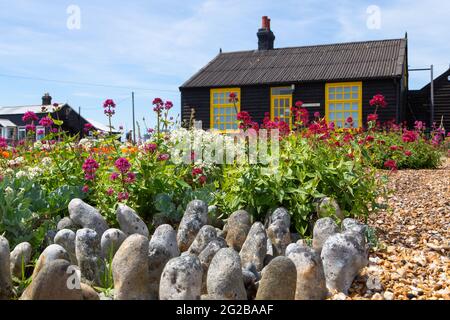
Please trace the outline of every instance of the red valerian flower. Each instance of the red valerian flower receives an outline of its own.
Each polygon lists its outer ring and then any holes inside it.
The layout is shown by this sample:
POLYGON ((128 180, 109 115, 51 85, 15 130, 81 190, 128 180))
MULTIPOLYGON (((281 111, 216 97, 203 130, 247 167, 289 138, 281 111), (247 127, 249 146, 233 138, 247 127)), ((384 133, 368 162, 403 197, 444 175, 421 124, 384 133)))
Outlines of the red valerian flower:
POLYGON ((369 114, 367 120, 368 122, 377 121, 378 119, 378 115, 376 114, 369 114))
POLYGON ((40 125, 44 127, 51 127, 53 125, 53 121, 50 117, 46 116, 47 117, 43 117, 39 122, 39 126, 40 125))
POLYGON ((351 124, 353 123, 353 118, 352 117, 348 117, 346 120, 346 123, 351 124))
POLYGON ((170 110, 173 106, 173 103, 170 101, 166 101, 165 104, 165 108, 166 110, 170 110))
POLYGON ((320 118, 321 115, 320 112, 315 112, 314 115, 315 118, 320 118))
POLYGON ((115 109, 116 105, 112 99, 107 99, 103 104, 104 112, 107 116, 111 118, 115 113, 115 109))
POLYGON ((155 98, 152 103, 154 106, 153 110, 159 114, 164 108, 164 103, 162 99, 160 98, 155 98))
POLYGON ((165 161, 169 159, 171 157, 167 154, 162 154, 158 156, 158 161, 165 161))
POLYGON ((408 150, 404 152, 405 156, 410 157, 412 154, 412 152, 408 150))
POLYGON ((397 163, 393 160, 388 160, 384 163, 384 167, 385 167, 391 170, 392 171, 396 171, 398 170, 397 165, 397 163))
POLYGON ((390 149, 391 151, 395 151, 399 150, 399 147, 395 145, 391 146, 390 149))
POLYGON ((115 166, 119 172, 123 173, 122 174, 126 173, 130 170, 131 166, 131 165, 127 159, 122 157, 122 158, 117 159, 115 162, 115 166))
POLYGON ((84 185, 82 189, 83 194, 84 193, 88 193, 89 191, 89 186, 85 185, 84 185))
POLYGON ((89 123, 87 123, 84 125, 84 129, 83 129, 85 133, 89 133, 93 128, 93 125, 89 123))
POLYGON ((129 193, 125 192, 119 192, 118 195, 118 200, 121 202, 129 199, 129 193))
POLYGON ((85 180, 90 181, 94 180, 95 178, 95 174, 99 167, 99 165, 95 159, 90 156, 91 157, 87 158, 82 166, 82 168, 85 174, 85 180))
POLYGON ((192 172, 192 176, 197 177, 195 176, 199 175, 203 174, 203 170, 200 168, 193 168, 191 174, 192 172))
POLYGON ((417 134, 413 131, 405 130, 402 137, 403 142, 415 142, 417 139, 417 134))
POLYGON ((381 94, 376 94, 370 101, 370 106, 373 107, 379 108, 379 107, 383 108, 387 107, 388 104, 387 103, 384 96, 381 94))
POLYGON ((201 177, 200 175, 199 182, 203 185, 206 183, 207 179, 208 178, 204 175, 202 175, 201 177))
POLYGON ((374 141, 374 137, 370 135, 368 135, 365 140, 367 142, 373 142, 374 141))
POLYGON ((304 103, 302 101, 298 101, 295 103, 295 107, 300 108, 302 107, 304 103))
POLYGON ((1 137, 0 138, 0 148, 6 148, 8 147, 7 142, 7 140, 5 138, 1 137))
POLYGON ((22 118, 23 122, 27 122, 38 121, 39 119, 35 113, 31 111, 27 111, 22 118))
POLYGON ((236 94, 237 93, 231 92, 229 95, 228 99, 230 103, 236 103, 238 102, 238 98, 236 94))
POLYGON ((115 172, 110 175, 110 180, 113 181, 117 180, 119 178, 119 174, 115 172))
POLYGON ((421 121, 415 121, 415 125, 414 128, 419 131, 425 130, 425 123, 421 121))
POLYGON ((125 177, 125 182, 129 184, 131 184, 135 182, 136 180, 136 174, 132 172, 128 172, 127 175, 126 179, 125 177))
POLYGON ((144 150, 147 152, 154 153, 157 149, 157 144, 153 143, 148 143, 150 144, 145 144, 144 146, 144 150))
POLYGON ((35 132, 36 130, 36 126, 33 124, 27 124, 26 127, 26 131, 29 132, 35 132))
POLYGON ((106 193, 108 196, 112 196, 114 194, 114 190, 111 188, 109 188, 106 192, 106 193))

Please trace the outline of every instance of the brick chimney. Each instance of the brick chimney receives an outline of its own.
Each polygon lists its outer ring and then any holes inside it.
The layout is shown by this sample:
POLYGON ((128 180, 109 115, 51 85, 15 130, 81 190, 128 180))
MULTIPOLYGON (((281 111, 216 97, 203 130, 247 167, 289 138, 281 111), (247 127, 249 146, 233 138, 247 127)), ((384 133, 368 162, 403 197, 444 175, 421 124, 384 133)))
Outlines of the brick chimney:
POLYGON ((269 50, 274 49, 274 44, 275 36, 273 32, 271 30, 270 25, 271 19, 267 16, 263 16, 262 19, 262 27, 258 30, 257 34, 258 38, 258 50, 269 50))
POLYGON ((43 97, 42 98, 42 105, 45 106, 50 106, 52 103, 52 98, 49 93, 45 93, 43 97))

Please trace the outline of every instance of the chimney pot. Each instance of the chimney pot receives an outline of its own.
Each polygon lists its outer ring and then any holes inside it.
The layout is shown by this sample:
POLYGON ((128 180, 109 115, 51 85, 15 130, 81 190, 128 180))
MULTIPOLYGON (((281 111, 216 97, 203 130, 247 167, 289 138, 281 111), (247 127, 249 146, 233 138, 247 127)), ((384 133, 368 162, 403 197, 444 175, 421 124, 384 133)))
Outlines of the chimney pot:
POLYGON ((43 97, 42 98, 42 104, 43 106, 47 106, 51 105, 52 99, 52 98, 49 93, 45 93, 43 97))
POLYGON ((263 16, 262 19, 262 28, 258 30, 257 34, 258 40, 258 50, 269 50, 274 49, 274 43, 275 37, 274 33, 270 30, 270 20, 268 16, 263 16))
POLYGON ((269 21, 268 16, 263 16, 262 19, 262 29, 269 29, 269 25, 268 27, 269 22, 267 21, 269 21))

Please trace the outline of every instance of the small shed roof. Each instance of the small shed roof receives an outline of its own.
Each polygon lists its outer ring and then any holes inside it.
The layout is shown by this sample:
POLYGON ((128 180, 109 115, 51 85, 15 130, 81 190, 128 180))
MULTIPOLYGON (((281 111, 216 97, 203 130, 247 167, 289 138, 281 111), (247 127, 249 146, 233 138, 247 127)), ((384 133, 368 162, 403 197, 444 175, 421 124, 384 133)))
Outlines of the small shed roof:
MULTIPOLYGON (((38 105, 28 105, 24 106, 0 106, 0 115, 13 115, 24 114, 29 111, 31 111, 37 114, 52 112, 52 111, 54 107, 53 105, 48 106, 38 105), (47 110, 46 111, 42 108, 47 108, 47 110)), ((57 104, 59 105, 57 106, 62 108, 65 104, 57 104)))
POLYGON ((303 82, 322 81, 356 80, 400 77, 403 72, 403 67, 405 62, 407 39, 358 42, 286 48, 268 50, 258 50, 221 53, 202 69, 183 84, 180 88, 199 87, 217 87, 241 85, 252 85, 303 82))
POLYGON ((15 124, 11 121, 7 119, 0 119, 0 127, 16 127, 16 124, 15 124))

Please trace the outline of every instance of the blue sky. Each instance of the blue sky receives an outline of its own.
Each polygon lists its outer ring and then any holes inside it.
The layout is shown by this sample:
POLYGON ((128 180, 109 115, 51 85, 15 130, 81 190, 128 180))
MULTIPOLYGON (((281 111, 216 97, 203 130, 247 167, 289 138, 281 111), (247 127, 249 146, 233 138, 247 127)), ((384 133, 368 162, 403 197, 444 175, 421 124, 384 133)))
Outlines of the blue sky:
MULTIPOLYGON (((180 108, 179 86, 218 53, 219 48, 228 51, 253 49, 257 47, 256 33, 263 15, 270 16, 276 37, 275 46, 280 47, 404 37, 407 30, 409 39, 409 67, 424 67, 435 64, 437 75, 449 68, 450 61, 449 20, 450 2, 438 0, 420 1, 354 1, 285 0, 281 1, 259 0, 202 0, 174 1, 168 0, 124 1, 48 0, 0 0, 0 106, 38 104, 43 93, 50 92, 56 102, 67 102, 75 108, 81 107, 83 116, 107 123, 101 107, 103 99, 112 98, 119 104, 114 124, 131 128, 131 92, 134 88, 136 96, 136 119, 142 122, 144 116, 149 126, 154 122, 151 104, 154 97, 172 100, 175 105, 173 116, 178 115, 180 108), (381 15, 380 29, 367 28, 367 8, 371 5, 379 6, 381 15), (66 11, 71 4, 80 8, 80 29, 67 29, 67 20, 73 16, 66 11), (53 82, 27 78, 50 79, 62 82, 53 82), (108 85, 103 87, 86 84, 108 85)), ((418 89, 429 81, 429 73, 412 73, 410 86, 418 89)))

